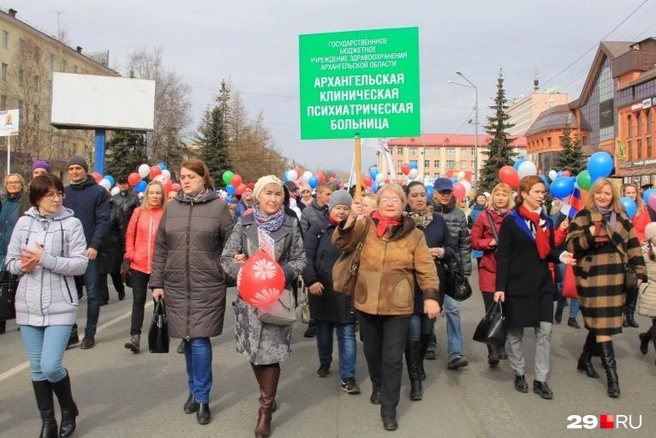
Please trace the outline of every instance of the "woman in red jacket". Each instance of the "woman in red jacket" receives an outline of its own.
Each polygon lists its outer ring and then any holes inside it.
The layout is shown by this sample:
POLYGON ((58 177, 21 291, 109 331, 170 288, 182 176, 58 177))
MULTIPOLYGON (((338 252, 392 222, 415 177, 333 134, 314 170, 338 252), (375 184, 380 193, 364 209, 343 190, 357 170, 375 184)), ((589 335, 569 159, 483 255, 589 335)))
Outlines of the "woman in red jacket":
MULTIPOLYGON (((485 210, 476 218, 471 230, 470 237, 472 249, 483 251, 483 256, 478 266, 479 280, 479 287, 484 300, 485 312, 494 304, 494 296, 497 266, 496 253, 498 233, 502 222, 505 217, 515 206, 511 189, 506 183, 499 183, 494 188, 487 202, 485 210), (494 229, 491 227, 494 222, 494 229)), ((488 344, 488 363, 491 368, 497 367, 500 359, 506 359, 506 354, 503 345, 494 345, 488 344)))
POLYGON ((136 209, 132 215, 126 233, 126 252, 125 257, 130 263, 129 275, 133 292, 133 302, 130 335, 130 340, 125 343, 125 348, 130 350, 134 353, 139 353, 141 329, 143 324, 148 281, 152 272, 152 266, 155 244, 155 240, 160 220, 162 216, 164 203, 164 187, 159 181, 151 181, 146 188, 142 206, 136 209))

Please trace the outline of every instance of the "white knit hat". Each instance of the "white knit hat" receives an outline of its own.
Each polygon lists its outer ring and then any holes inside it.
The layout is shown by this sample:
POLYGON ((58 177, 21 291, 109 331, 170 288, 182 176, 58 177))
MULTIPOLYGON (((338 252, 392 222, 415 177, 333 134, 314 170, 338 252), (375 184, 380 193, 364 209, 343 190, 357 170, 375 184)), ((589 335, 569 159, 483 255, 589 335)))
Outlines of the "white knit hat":
POLYGON ((279 185, 281 190, 283 190, 283 184, 282 180, 277 177, 273 175, 266 175, 268 176, 263 176, 259 178, 255 184, 253 192, 255 199, 258 199, 260 193, 264 187, 270 184, 274 184, 279 185))
POLYGON ((655 236, 656 236, 656 222, 651 222, 646 226, 645 231, 645 236, 646 240, 649 240, 655 236))

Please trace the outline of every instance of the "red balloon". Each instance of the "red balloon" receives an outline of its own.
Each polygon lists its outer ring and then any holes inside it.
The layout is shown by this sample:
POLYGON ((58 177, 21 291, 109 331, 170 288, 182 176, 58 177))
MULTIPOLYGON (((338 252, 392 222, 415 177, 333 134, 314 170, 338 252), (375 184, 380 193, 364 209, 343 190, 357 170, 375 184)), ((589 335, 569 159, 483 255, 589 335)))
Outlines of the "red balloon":
POLYGON ((320 183, 324 183, 325 181, 325 176, 321 171, 317 171, 315 175, 320 183))
POLYGON ((103 177, 100 173, 96 172, 92 172, 91 174, 95 181, 98 183, 103 179, 103 177))
POLYGON ((651 193, 648 199, 648 204, 652 209, 656 210, 656 193, 651 193))
MULTIPOLYGON (((236 174, 231 178, 231 185, 236 188, 240 186, 242 183, 242 178, 240 175, 236 174)), ((237 194, 239 194, 238 192, 237 194)))
POLYGON ((456 199, 461 201, 461 200, 465 199, 466 195, 466 189, 461 183, 457 182, 453 184, 453 194, 456 199))
POLYGON ((240 185, 236 187, 235 192, 236 195, 242 195, 245 189, 246 189, 246 185, 242 183, 240 185))
POLYGON ((566 177, 570 177, 571 176, 571 172, 568 170, 563 170, 562 172, 562 176, 566 177))
POLYGON ((401 170, 404 175, 408 175, 411 169, 410 165, 407 163, 403 163, 401 167, 401 170))
POLYGON ((158 181, 163 185, 164 189, 164 193, 169 193, 172 189, 172 181, 166 175, 160 174, 153 178, 153 180, 158 181))
POLYGON ((239 270, 237 278, 237 287, 240 297, 248 303, 256 307, 265 307, 276 301, 283 293, 285 286, 285 279, 283 271, 279 264, 264 252, 260 251, 246 260, 239 270))
POLYGON ((508 185, 513 188, 519 188, 520 180, 517 171, 511 166, 507 165, 502 167, 499 171, 499 176, 500 180, 508 185))
POLYGON ((173 183, 171 189, 173 191, 178 192, 182 189, 181 188, 180 184, 176 183, 173 183))
POLYGON ((131 186, 135 186, 141 181, 141 177, 140 176, 137 172, 132 172, 128 177, 128 181, 131 186))
POLYGON ((151 179, 155 179, 154 178, 162 173, 162 169, 159 166, 155 165, 150 168, 149 175, 151 179))
POLYGON ((371 187, 373 183, 373 182, 372 178, 368 175, 365 175, 362 179, 362 183, 367 187, 371 187))

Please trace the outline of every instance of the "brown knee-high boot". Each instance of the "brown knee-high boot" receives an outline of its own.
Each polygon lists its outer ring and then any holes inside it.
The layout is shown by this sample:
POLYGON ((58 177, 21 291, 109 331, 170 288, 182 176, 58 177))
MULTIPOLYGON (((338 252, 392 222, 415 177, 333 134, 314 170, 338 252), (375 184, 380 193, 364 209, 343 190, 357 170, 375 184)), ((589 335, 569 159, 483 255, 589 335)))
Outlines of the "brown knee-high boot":
POLYGON ((278 363, 267 365, 252 365, 254 372, 260 388, 260 396, 259 400, 260 404, 257 423, 254 433, 257 438, 268 438, 271 434, 271 426, 272 414, 277 406, 275 400, 280 373, 280 367, 278 363))

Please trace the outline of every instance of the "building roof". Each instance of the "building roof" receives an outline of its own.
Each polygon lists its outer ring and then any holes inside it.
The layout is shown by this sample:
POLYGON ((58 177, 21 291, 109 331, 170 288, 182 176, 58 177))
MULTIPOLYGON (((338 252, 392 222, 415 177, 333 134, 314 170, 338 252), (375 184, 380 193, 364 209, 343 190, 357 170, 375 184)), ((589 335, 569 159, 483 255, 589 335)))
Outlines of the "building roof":
MULTIPOLYGON (((476 135, 472 134, 423 134, 416 137, 402 137, 393 139, 387 142, 389 146, 437 146, 470 147, 475 144, 476 135)), ((513 137, 512 147, 526 147, 527 141, 523 135, 518 137, 513 137)), ((491 137, 485 133, 478 136, 479 145, 484 147, 488 144, 491 137)))
POLYGON ((656 78, 656 67, 644 73, 639 77, 633 81, 624 85, 624 86, 618 88, 618 90, 622 90, 641 84, 650 80, 656 78))
POLYGON ((532 135, 551 130, 559 130, 567 128, 578 129, 589 131, 590 127, 586 124, 580 128, 578 121, 572 112, 570 104, 564 104, 562 105, 558 105, 541 113, 528 130, 527 129, 526 135, 532 135))

